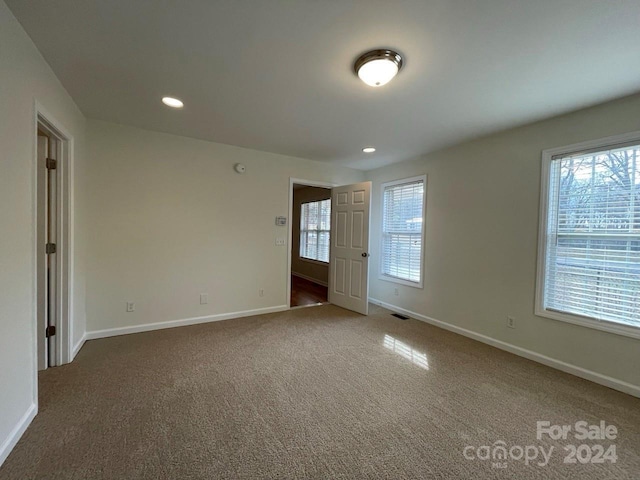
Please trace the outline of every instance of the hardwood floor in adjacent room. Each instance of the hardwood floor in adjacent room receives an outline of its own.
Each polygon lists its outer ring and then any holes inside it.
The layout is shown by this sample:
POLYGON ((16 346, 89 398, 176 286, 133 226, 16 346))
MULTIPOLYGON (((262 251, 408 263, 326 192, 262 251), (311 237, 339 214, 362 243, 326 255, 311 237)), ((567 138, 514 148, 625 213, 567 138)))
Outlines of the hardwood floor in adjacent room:
POLYGON ((291 278, 291 307, 298 306, 310 305, 327 302, 327 287, 323 286, 302 278, 292 275, 291 278))

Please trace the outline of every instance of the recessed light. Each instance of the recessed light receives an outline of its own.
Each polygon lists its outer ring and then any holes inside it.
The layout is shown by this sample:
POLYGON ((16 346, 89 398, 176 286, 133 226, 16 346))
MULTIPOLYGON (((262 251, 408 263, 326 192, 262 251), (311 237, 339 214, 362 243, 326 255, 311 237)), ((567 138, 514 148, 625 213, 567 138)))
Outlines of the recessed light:
POLYGON ((361 150, 365 153, 374 153, 376 150, 376 148, 372 147, 366 147, 361 150))
POLYGON ((356 61, 354 65, 354 69, 359 78, 368 85, 374 87, 379 87, 384 85, 393 79, 403 66, 403 59, 401 55, 395 51, 384 49, 379 49, 368 52, 360 56, 356 61))
POLYGON ((162 97, 162 102, 166 105, 173 108, 183 108, 184 105, 183 102, 178 99, 171 97, 162 97))

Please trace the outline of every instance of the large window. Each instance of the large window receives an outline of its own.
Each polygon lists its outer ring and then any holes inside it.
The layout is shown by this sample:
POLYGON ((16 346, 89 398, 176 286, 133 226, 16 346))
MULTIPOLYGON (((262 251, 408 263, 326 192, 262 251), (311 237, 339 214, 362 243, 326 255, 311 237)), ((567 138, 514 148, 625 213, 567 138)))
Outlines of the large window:
POLYGON ((425 209, 426 175, 392 182, 384 183, 382 187, 383 216, 382 221, 381 278, 387 280, 422 288, 422 263, 424 236, 424 215, 425 209))
POLYGON ((625 136, 606 140, 598 146, 591 143, 558 153, 546 151, 543 156, 544 187, 543 194, 537 313, 549 317, 592 326, 597 328, 640 336, 640 139, 625 136))
POLYGON ((329 263, 330 231, 331 205, 331 199, 326 200, 304 203, 301 206, 300 243, 299 257, 329 263))

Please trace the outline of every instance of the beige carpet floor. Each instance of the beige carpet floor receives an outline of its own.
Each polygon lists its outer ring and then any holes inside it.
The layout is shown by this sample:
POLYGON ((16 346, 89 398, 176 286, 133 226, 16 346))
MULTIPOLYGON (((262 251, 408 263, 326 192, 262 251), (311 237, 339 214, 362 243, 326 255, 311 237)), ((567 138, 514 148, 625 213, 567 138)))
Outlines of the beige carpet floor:
POLYGON ((368 318, 328 305, 254 317, 91 341, 87 342, 73 363, 40 374, 40 412, 0 470, 0 479, 252 479, 256 478, 373 479, 636 479, 640 478, 640 400, 414 320, 402 321, 377 306, 368 318), (536 421, 572 425, 581 420, 596 424, 603 420, 618 427, 618 437, 615 441, 536 440, 536 421), (462 452, 478 454, 477 448, 501 441, 508 447, 555 447, 548 465, 509 459, 504 469, 488 460, 466 459, 462 452), (565 444, 616 446, 617 463, 563 464, 565 444))

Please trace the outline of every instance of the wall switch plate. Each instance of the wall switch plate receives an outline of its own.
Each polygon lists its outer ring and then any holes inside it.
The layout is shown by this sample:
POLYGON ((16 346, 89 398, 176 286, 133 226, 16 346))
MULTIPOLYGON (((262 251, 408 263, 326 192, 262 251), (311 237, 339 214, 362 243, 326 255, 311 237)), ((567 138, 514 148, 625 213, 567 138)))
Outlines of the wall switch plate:
POLYGON ((394 288, 394 295, 397 296, 399 295, 399 290, 398 288, 394 288))
POLYGON ((282 237, 277 237, 275 241, 275 244, 278 246, 282 246, 286 245, 286 239, 282 237))
POLYGON ((200 296, 200 304, 203 305, 208 304, 208 294, 205 293, 201 293, 200 296))
POLYGON ((134 312, 135 310, 135 303, 133 302, 127 302, 126 305, 126 312, 134 312))
POLYGON ((510 316, 508 316, 507 319, 507 327, 515 329, 516 327, 515 322, 515 318, 510 316))
POLYGON ((260 297, 264 297, 264 290, 262 289, 259 290, 259 295, 260 297))

